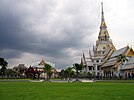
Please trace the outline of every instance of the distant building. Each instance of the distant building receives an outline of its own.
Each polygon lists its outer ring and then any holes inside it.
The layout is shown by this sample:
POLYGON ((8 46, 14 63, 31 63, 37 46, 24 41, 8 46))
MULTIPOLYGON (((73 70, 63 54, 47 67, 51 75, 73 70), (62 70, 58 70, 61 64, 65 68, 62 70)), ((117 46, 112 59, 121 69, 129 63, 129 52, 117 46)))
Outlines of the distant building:
POLYGON ((25 77, 25 72, 27 68, 25 65, 26 64, 19 64, 19 65, 14 67, 13 69, 16 73, 16 77, 25 77))
POLYGON ((35 69, 33 70, 37 69, 35 70, 43 72, 40 74, 40 77, 45 78, 46 76, 46 72, 45 74, 43 67, 44 69, 45 64, 48 64, 52 66, 52 69, 53 73, 52 78, 57 77, 57 73, 56 75, 57 71, 55 67, 55 64, 51 62, 45 62, 45 60, 43 59, 39 62, 37 62, 32 65, 32 67, 35 69))
MULTIPOLYGON (((118 50, 117 51, 111 40, 107 29, 106 23, 104 18, 103 3, 102 4, 101 20, 100 31, 98 37, 98 39, 95 46, 93 46, 93 50, 89 50, 88 56, 87 54, 86 56, 84 52, 83 51, 83 56, 81 58, 81 64, 85 66, 85 69, 84 67, 83 71, 88 72, 90 72, 92 75, 102 77, 110 77, 108 78, 117 77, 130 78, 134 78, 134 52, 132 48, 128 46, 122 48, 118 50), (119 56, 126 57, 127 60, 121 61, 119 61, 119 56)), ((123 59, 122 57, 121 59, 123 59)))
POLYGON ((46 62, 43 58, 41 61, 37 62, 36 61, 33 65, 32 63, 32 67, 35 67, 39 69, 42 69, 46 63, 50 65, 55 68, 55 63, 50 62, 46 62))

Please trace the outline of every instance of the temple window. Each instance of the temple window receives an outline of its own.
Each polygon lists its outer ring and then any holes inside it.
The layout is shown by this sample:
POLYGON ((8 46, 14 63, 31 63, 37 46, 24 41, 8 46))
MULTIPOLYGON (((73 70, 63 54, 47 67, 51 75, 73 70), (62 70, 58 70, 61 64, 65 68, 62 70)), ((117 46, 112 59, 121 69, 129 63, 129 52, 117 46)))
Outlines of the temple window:
POLYGON ((88 66, 89 70, 92 70, 92 67, 90 66, 88 66))
POLYGON ((106 34, 105 36, 105 40, 107 38, 106 34))
POLYGON ((100 66, 97 66, 97 70, 100 70, 100 66))
POLYGON ((100 60, 96 60, 97 64, 99 61, 100 60))

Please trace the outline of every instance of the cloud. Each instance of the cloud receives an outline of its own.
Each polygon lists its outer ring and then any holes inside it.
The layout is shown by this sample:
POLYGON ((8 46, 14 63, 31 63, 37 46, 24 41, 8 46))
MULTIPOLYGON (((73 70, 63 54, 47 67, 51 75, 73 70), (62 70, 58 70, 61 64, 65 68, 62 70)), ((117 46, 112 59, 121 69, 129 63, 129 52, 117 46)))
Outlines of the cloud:
POLYGON ((25 63, 29 65, 33 62, 37 60, 38 57, 39 61, 43 57, 47 60, 55 62, 58 68, 61 68, 71 66, 74 62, 79 62, 82 51, 86 49, 87 50, 93 44, 95 40, 93 39, 92 38, 94 34, 98 34, 98 27, 100 16, 99 17, 100 11, 100 2, 96 0, 95 1, 89 0, 50 0, 24 0, 11 0, 1 0, 0 3, 0 34, 1 32, 0 41, 0 56, 5 58, 10 61, 9 65, 11 66, 20 63, 25 63))

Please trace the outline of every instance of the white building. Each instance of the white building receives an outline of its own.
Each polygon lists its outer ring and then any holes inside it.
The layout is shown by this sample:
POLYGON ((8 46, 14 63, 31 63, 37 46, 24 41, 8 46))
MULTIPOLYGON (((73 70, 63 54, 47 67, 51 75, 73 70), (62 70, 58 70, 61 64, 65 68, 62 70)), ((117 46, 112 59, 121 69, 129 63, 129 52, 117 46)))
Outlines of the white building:
POLYGON ((40 77, 44 78, 45 76, 46 78, 46 73, 44 71, 45 64, 48 64, 53 67, 52 68, 53 73, 52 77, 56 77, 56 75, 57 71, 55 67, 55 63, 49 62, 45 62, 45 60, 43 59, 39 62, 37 62, 33 64, 32 65, 33 68, 39 70, 37 71, 41 71, 40 77))
POLYGON ((95 46, 93 46, 93 50, 89 50, 88 55, 85 55, 84 51, 81 60, 81 64, 85 66, 84 71, 86 72, 90 72, 92 75, 106 77, 112 78, 110 77, 120 77, 120 76, 125 78, 130 76, 133 77, 134 77, 134 62, 133 58, 134 56, 134 52, 132 48, 128 46, 122 48, 118 50, 117 51, 110 38, 110 37, 109 33, 107 29, 106 23, 104 17, 103 7, 103 3, 100 4, 102 5, 101 20, 100 29, 97 41, 95 46), (129 60, 119 61, 119 58, 123 59, 123 57, 125 57, 129 60))

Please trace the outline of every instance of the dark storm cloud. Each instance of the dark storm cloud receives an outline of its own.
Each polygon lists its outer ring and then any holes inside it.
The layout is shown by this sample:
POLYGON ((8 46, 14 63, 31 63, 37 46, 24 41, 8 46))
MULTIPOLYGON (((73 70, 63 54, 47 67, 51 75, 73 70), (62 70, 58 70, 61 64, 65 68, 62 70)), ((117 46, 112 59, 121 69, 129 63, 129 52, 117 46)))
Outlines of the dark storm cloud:
MULTIPOLYGON (((60 59, 56 60, 59 66, 61 62, 62 63, 66 63, 61 65, 67 65, 67 62, 72 61, 73 56, 78 56, 79 54, 83 49, 83 48, 87 48, 91 45, 90 40, 85 40, 86 37, 90 37, 93 33, 96 28, 96 22, 92 21, 96 18, 97 15, 93 14, 89 14, 93 12, 89 6, 87 5, 94 2, 83 0, 72 0, 74 1, 68 0, 51 0, 53 1, 47 0, 13 0, 1 0, 0 3, 0 53, 1 51, 0 56, 8 58, 12 58, 21 57, 22 54, 26 52, 34 54, 44 55, 47 57, 53 57, 53 59, 55 59, 59 58, 60 59), (77 55, 72 55, 73 49, 77 55)), ((94 7, 94 9, 98 9, 96 8, 94 7)))

